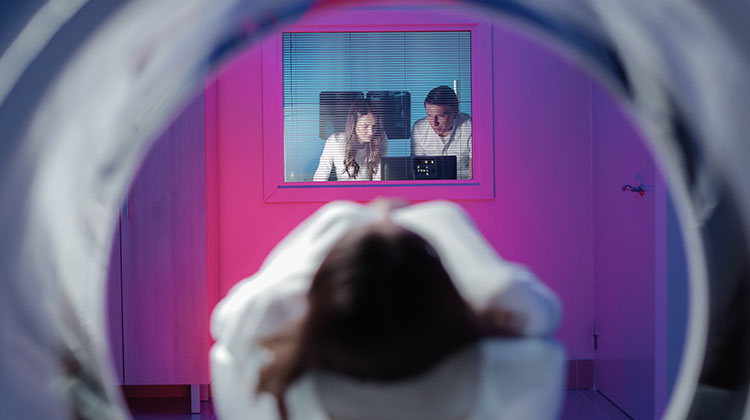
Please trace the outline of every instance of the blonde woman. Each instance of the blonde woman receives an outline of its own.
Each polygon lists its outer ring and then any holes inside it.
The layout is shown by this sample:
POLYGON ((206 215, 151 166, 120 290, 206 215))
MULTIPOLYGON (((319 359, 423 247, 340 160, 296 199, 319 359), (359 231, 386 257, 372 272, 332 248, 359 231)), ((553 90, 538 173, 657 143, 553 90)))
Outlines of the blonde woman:
POLYGON ((317 169, 313 177, 313 181, 328 181, 331 169, 334 169, 337 181, 381 180, 380 161, 385 152, 387 139, 380 116, 374 111, 370 102, 359 98, 353 102, 349 110, 345 132, 335 132, 327 140, 317 169))

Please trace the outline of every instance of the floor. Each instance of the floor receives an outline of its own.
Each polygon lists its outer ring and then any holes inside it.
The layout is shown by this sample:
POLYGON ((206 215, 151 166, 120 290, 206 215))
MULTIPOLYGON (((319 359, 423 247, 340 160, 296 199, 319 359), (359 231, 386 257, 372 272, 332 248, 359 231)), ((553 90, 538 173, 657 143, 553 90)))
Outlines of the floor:
POLYGON ((127 400, 134 420, 211 420, 218 419, 214 411, 211 401, 201 402, 201 414, 190 414, 190 403, 189 399, 179 398, 137 398, 127 400))
MULTIPOLYGON (((217 418, 211 402, 201 402, 201 414, 190 414, 189 400, 183 399, 166 399, 146 398, 144 399, 134 399, 129 401, 134 420, 213 420, 217 418)), ((561 420, 632 420, 597 391, 593 390, 567 390, 563 412, 561 420)))
POLYGON ((561 420, 633 420, 627 415, 605 397, 596 390, 567 390, 561 420))

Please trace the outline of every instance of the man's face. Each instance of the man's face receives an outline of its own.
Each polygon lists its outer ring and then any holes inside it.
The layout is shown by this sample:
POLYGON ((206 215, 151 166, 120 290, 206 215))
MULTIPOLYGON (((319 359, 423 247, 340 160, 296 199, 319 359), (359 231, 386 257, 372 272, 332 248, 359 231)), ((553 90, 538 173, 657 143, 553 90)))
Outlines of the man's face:
POLYGON ((425 105, 428 121, 434 132, 438 135, 442 137, 446 136, 453 127, 453 124, 456 116, 455 113, 448 111, 445 106, 431 104, 427 103, 425 105))

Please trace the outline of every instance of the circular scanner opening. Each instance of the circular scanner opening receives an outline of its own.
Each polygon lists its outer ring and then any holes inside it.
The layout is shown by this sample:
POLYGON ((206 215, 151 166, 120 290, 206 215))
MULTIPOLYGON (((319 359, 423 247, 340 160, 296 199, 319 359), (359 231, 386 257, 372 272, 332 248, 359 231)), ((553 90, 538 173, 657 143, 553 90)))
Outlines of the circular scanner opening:
MULTIPOLYGON (((15 228, 8 228, 9 237, 18 239, 23 246, 16 250, 3 249, 4 260, 10 261, 11 256, 20 258, 9 264, 12 282, 20 275, 28 275, 30 285, 36 284, 49 287, 46 297, 55 302, 48 311, 25 318, 20 307, 16 306, 19 319, 28 319, 29 326, 49 325, 44 317, 65 314, 63 324, 69 324, 63 331, 64 339, 42 339, 59 335, 45 326, 31 333, 37 346, 50 354, 54 354, 54 343, 62 340, 69 348, 72 342, 83 341, 79 348, 86 350, 74 354, 81 356, 83 365, 91 364, 90 369, 105 379, 109 372, 96 360, 103 360, 100 352, 103 348, 98 332, 104 330, 96 322, 97 304, 103 294, 101 285, 107 253, 96 249, 108 249, 106 243, 110 237, 109 231, 116 209, 120 208, 121 195, 143 157, 153 133, 171 119, 175 108, 185 100, 196 84, 200 84, 204 63, 210 52, 225 53, 221 48, 227 47, 236 52, 227 40, 238 33, 245 39, 252 38, 254 33, 267 33, 270 23, 263 18, 252 19, 257 10, 249 6, 245 11, 250 19, 231 20, 227 15, 209 15, 204 19, 225 20, 244 30, 230 32, 220 32, 209 25, 205 26, 214 37, 206 37, 197 52, 189 53, 188 44, 197 39, 196 30, 182 27, 175 33, 184 35, 185 42, 168 41, 169 36, 157 37, 162 43, 136 43, 135 48, 127 50, 131 57, 140 55, 141 61, 127 64, 134 67, 124 67, 138 77, 130 86, 142 89, 140 99, 132 99, 133 93, 100 93, 101 97, 89 101, 81 100, 73 116, 62 117, 54 111, 61 109, 64 99, 79 97, 75 92, 81 85, 86 69, 96 71, 85 53, 71 61, 71 67, 61 72, 60 81, 52 84, 44 101, 35 106, 37 113, 27 112, 34 115, 29 131, 17 137, 24 139, 6 148, 3 157, 11 156, 16 163, 8 166, 4 172, 3 188, 10 196, 19 198, 20 209, 8 211, 8 205, 2 206, 3 213, 20 222, 15 228), (115 146, 93 146, 95 141, 85 129, 92 126, 92 116, 120 116, 119 121, 103 119, 94 129, 115 146), (163 77, 179 66, 169 60, 182 60, 188 63, 188 70, 178 71, 173 79, 163 77), (94 157, 92 164, 87 170, 76 165, 87 152, 94 157), (100 262, 87 269, 87 263, 73 264, 79 262, 82 256, 89 257, 100 262), (60 204, 57 215, 47 209, 55 207, 48 204, 70 202, 77 204, 60 204), (59 227, 64 220, 75 220, 64 228, 59 227), (79 124, 62 122, 67 119, 78 120, 79 124), (34 250, 33 245, 44 243, 38 250, 34 250), (59 138, 59 145, 52 141, 53 137, 59 138), (16 185, 26 185, 27 189, 19 189, 16 185), (166 51, 163 55, 153 51, 166 51), (59 136, 49 136, 54 131, 59 136), (74 85, 73 91, 65 91, 74 85), (81 283, 92 287, 81 287, 81 283), (75 73, 82 79, 76 80, 75 73), (55 131, 59 126, 64 130, 55 131), (72 249, 64 250, 68 245, 72 249), (134 123, 135 135, 132 129, 134 123)), ((663 137, 654 136, 654 121, 649 116, 649 110, 642 110, 643 103, 629 95, 623 84, 622 74, 616 74, 593 54, 589 54, 594 47, 572 42, 563 31, 550 30, 551 23, 532 19, 546 16, 541 12, 537 15, 525 15, 520 12, 532 10, 506 6, 499 8, 505 15, 527 24, 526 28, 535 29, 544 35, 542 39, 574 52, 573 58, 581 60, 593 74, 606 83, 628 107, 634 107, 635 119, 648 127, 643 130, 650 134, 649 138, 659 137, 650 146, 661 160, 656 164, 651 163, 652 182, 641 168, 632 180, 624 180, 622 184, 635 184, 640 173, 646 190, 642 203, 659 194, 662 201, 653 205, 664 210, 663 214, 654 211, 653 229, 664 229, 666 233, 654 234, 654 277, 664 275, 661 288, 655 287, 649 298, 670 304, 670 279, 677 281, 687 273, 671 275, 680 269, 679 264, 673 268, 665 261, 678 261, 681 257, 689 260, 691 285, 689 330, 685 339, 688 346, 688 355, 682 368, 681 380, 677 386, 677 395, 667 414, 667 418, 683 418, 689 415, 699 418, 706 408, 724 402, 723 406, 733 408, 726 418, 739 418, 744 407, 744 365, 740 359, 725 356, 727 344, 722 339, 710 338, 705 360, 703 350, 706 337, 712 337, 708 328, 708 314, 707 301, 711 301, 712 326, 724 317, 734 314, 747 315, 736 309, 746 299, 741 286, 746 278, 742 270, 746 268, 747 256, 742 220, 737 210, 737 198, 714 172, 699 165, 707 163, 702 159, 700 146, 691 151, 689 141, 700 144, 699 137, 690 137, 691 125, 677 116, 685 119, 678 106, 675 114, 663 118, 674 129, 663 137), (664 190, 665 184, 659 180, 657 165, 665 168, 675 193, 674 210, 664 190), (686 238, 687 256, 664 255, 681 250, 680 234, 675 224, 678 216, 683 222, 683 233, 686 238), (725 375, 732 367, 720 364, 717 358, 741 363, 733 370, 742 376, 737 379, 725 375), (711 194, 703 192, 698 198, 711 202, 695 204, 697 194, 688 188, 697 186, 713 190, 711 194), (716 264, 731 261, 723 271, 716 270, 716 264), (705 275, 711 276, 711 285, 706 280, 705 275), (705 210, 707 214, 697 214, 699 210, 705 210), (659 256, 663 258, 661 263, 656 261, 659 256), (659 269, 668 273, 655 273, 659 269), (669 151, 674 155, 664 155, 669 151)), ((638 131, 633 128, 628 117, 623 116, 606 91, 593 79, 580 85, 588 88, 588 99, 591 128, 591 192, 600 194, 599 198, 583 198, 591 201, 594 220, 591 230, 591 263, 594 268, 588 274, 592 283, 598 281, 597 270, 612 271, 610 279, 622 274, 620 266, 613 263, 597 263, 597 256, 611 261, 615 255, 608 255, 596 241, 597 235, 620 237, 623 233, 632 233, 630 226, 641 226, 640 220, 630 221, 623 218, 606 219, 604 211, 616 206, 618 197, 612 196, 610 201, 602 197, 609 191, 603 178, 593 177, 595 167, 613 172, 611 181, 619 184, 616 165, 621 163, 622 153, 633 153, 637 159, 650 160, 648 149, 639 144, 627 143, 627 139, 640 138, 638 131), (609 141, 621 136, 619 144, 623 149, 604 147, 595 142, 594 131, 602 135, 602 142, 609 141), (597 205, 602 207, 598 212, 597 205)), ((493 45, 493 55, 501 48, 505 58, 511 59, 515 53, 532 64, 552 62, 566 73, 549 77, 569 77, 565 81, 587 77, 574 74, 580 71, 566 61, 555 57, 547 50, 507 27, 504 22, 493 23, 493 40, 502 43, 493 45), (526 47, 535 51, 529 53, 526 47)), ((105 40, 113 40, 106 33, 118 33, 117 24, 148 22, 150 14, 158 14, 158 8, 139 4, 124 8, 102 27, 99 40, 103 46, 105 40)), ((667 327, 679 321, 678 311, 659 313, 660 308, 653 307, 653 344, 655 349, 659 348, 657 341, 663 340, 661 351, 668 350, 670 344, 680 340, 670 336, 676 331, 667 327), (658 337, 659 332, 666 333, 669 337, 658 337), (659 316, 668 318, 657 320, 659 316)), ((230 77, 242 67, 248 53, 242 53, 219 77, 214 93, 217 103, 222 105, 222 77, 230 77)), ((223 161, 217 160, 221 166, 214 168, 219 181, 227 181, 228 169, 239 169, 242 165, 241 158, 235 156, 225 168, 223 161)), ((532 255, 523 253, 523 246, 513 247, 512 240, 508 243, 497 241, 506 254, 516 252, 519 259, 532 255)), ((571 94, 571 91, 555 92, 553 83, 546 92, 534 92, 537 98, 554 98, 556 94, 571 94)), ((618 293, 629 292, 628 288, 618 289, 621 283, 613 282, 609 287, 600 282, 599 290, 618 293)), ((622 269, 643 268, 640 263, 629 259, 630 255, 623 255, 622 269)), ((653 360, 652 370, 669 369, 665 362, 675 360, 673 354, 670 360, 666 355, 661 361, 653 360)), ((495 178, 496 201, 505 190, 497 187, 505 187, 508 179, 495 178)), ((57 370, 51 366, 47 369, 39 368, 39 377, 55 378, 57 370)), ((181 16, 185 21, 200 22, 196 8, 181 16)), ((93 36, 81 51, 97 51, 97 37, 93 36)), ((658 399, 665 403, 667 395, 658 395, 655 388, 650 405, 653 411, 658 399)), ((638 198, 629 191, 616 191, 619 197, 626 195, 638 206, 638 198)), ((259 261, 255 260, 245 266, 235 266, 230 268, 249 274, 247 270, 259 261)), ((493 66, 499 64, 502 69, 492 68, 495 76, 513 65, 493 62, 493 66)), ((600 325, 590 331, 604 341, 605 336, 600 325)), ((593 351, 576 360, 585 360, 590 353, 596 376, 596 355, 593 351)), ((553 192, 572 188, 566 183, 544 191, 553 192)), ((521 89, 518 90, 516 108, 524 107, 521 89)), ((519 111, 510 103, 500 111, 508 111, 504 115, 519 111)), ((494 139, 496 149, 500 130, 495 119, 494 139)), ((261 149, 246 149, 226 143, 240 152, 256 152, 261 149)), ((565 282, 561 281, 554 290, 563 295, 565 282)), ((551 196, 558 199, 557 203, 569 199, 567 194, 551 196)), ((744 348, 745 334, 738 337, 739 348, 744 348)), ((557 339, 565 342, 566 324, 557 339)), ((509 83, 508 79, 494 80, 495 86, 509 83)), ((593 316, 598 302, 592 293, 593 316)), ((727 330, 734 332, 739 328, 730 322, 727 330)), ((113 72, 112 79, 123 81, 122 77, 113 72)), ((252 205, 248 201, 238 200, 241 206, 252 205)), ((14 99, 12 91, 4 107, 14 99)), ((25 85, 21 78, 18 89, 22 91, 25 85)), ((223 182, 216 190, 226 192, 223 182)), ((619 70, 628 76, 627 65, 619 70)), ((622 324, 623 328, 613 330, 620 333, 628 329, 622 324)), ((252 173, 257 183, 261 182, 257 173, 252 173)), ((595 386, 607 380, 597 378, 595 386)), ((544 153, 527 151, 545 158, 544 153)), ((662 372, 662 385, 668 375, 662 372)), ((419 4, 416 9, 427 8, 424 4, 419 4)), ((237 85, 247 93, 247 86, 237 85)), ((496 172, 499 156, 495 154, 496 172)), ((239 278, 218 280, 230 282, 239 278)), ((739 315, 738 321, 741 327, 743 318, 739 315)), ((617 364, 617 356, 609 360, 617 364)), ((220 110, 215 119, 222 119, 220 110)), ((403 6, 384 6, 398 9, 403 6)), ((620 57, 626 64, 628 57, 620 57)), ((539 79, 540 85, 548 80, 539 79)), ((216 151, 218 160, 223 156, 216 151)), ((289 230, 278 226, 279 231, 289 230)), ((494 106, 499 106, 496 96, 494 106)), ((677 290, 687 291, 677 285, 677 290)), ((618 368, 628 368, 619 363, 618 368)), ((235 78, 230 83, 239 83, 235 78)), ((227 288, 227 283, 218 286, 227 288)), ((542 281, 548 280, 541 274, 542 281)), ((547 11, 555 17, 554 11, 547 11)), ((280 17, 287 17, 285 11, 280 17)), ((307 208, 316 207, 310 203, 307 208)), ((548 159, 560 156, 547 156, 548 159)), ((506 215, 509 221, 512 215, 506 215)), ((22 404, 22 398, 16 405, 22 404)), ((77 50, 71 46, 70 51, 77 50)), ((545 121, 549 124, 556 121, 545 121)), ((442 5, 438 7, 454 7, 442 5)))

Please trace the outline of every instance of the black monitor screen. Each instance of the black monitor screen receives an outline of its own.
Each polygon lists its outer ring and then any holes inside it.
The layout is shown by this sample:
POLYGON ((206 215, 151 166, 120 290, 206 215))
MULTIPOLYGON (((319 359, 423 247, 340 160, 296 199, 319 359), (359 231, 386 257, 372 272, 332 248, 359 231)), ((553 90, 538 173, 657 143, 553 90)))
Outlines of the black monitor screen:
POLYGON ((382 158, 381 163, 382 179, 387 180, 419 180, 442 179, 457 179, 457 160, 456 156, 407 156, 405 157, 386 157, 382 158))

